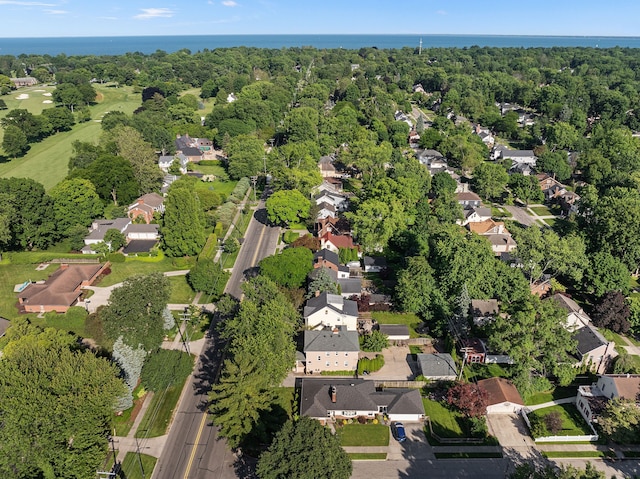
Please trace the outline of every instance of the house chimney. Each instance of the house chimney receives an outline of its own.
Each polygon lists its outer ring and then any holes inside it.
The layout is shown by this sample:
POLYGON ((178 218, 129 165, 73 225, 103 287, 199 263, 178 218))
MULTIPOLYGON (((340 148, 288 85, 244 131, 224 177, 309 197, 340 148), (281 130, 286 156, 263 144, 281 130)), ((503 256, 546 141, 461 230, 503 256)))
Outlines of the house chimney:
POLYGON ((336 326, 335 326, 332 331, 333 335, 338 334, 340 333, 340 329, 336 326))
POLYGON ((331 401, 332 403, 336 403, 337 401, 337 390, 336 386, 332 385, 330 387, 330 391, 331 401))
POLYGON ((315 297, 319 297, 321 293, 320 290, 317 290, 315 293, 315 297))

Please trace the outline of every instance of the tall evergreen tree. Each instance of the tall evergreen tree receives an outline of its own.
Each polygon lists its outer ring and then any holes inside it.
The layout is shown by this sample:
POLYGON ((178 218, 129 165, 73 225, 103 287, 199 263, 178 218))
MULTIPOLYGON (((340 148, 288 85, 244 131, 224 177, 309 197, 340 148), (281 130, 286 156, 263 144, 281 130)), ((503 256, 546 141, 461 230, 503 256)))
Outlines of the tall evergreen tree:
POLYGON ((162 229, 164 248, 165 252, 171 257, 196 256, 205 244, 206 239, 203 214, 197 194, 193 191, 183 187, 171 187, 165 202, 164 225, 162 229))

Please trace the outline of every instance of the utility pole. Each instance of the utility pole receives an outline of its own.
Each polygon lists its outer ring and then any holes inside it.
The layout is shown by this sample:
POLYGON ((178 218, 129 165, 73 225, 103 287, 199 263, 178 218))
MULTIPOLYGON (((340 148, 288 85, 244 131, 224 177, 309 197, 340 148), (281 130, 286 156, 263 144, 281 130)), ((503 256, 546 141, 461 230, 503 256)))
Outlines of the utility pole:
POLYGON ((143 479, 146 479, 141 459, 139 443, 138 442, 138 438, 136 437, 135 439, 136 443, 136 447, 137 455, 141 473, 143 479))
POLYGON ((188 329, 188 323, 190 315, 188 311, 188 307, 186 307, 182 314, 182 328, 180 328, 180 332, 182 340, 183 345, 187 354, 190 354, 189 346, 188 329), (184 338, 186 334, 186 339, 184 338), (181 331, 184 330, 184 333, 181 331))
POLYGON ((251 176, 250 178, 253 184, 254 198, 254 204, 257 200, 256 199, 256 192, 257 176, 251 176))

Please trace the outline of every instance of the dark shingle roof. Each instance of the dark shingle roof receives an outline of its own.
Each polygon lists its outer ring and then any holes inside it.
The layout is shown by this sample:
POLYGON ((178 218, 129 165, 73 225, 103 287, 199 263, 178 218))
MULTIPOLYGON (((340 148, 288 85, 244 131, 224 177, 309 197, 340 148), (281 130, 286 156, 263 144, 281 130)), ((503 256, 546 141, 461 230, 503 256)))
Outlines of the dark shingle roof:
POLYGON ((337 266, 341 265, 340 264, 339 257, 336 253, 329 250, 325 248, 315 253, 314 254, 314 263, 319 259, 329 262, 337 266))
POLYGON ((362 290, 362 283, 360 278, 342 278, 337 280, 337 282, 340 287, 342 294, 353 294, 357 295, 361 294, 362 290))
POLYGON ((427 377, 446 377, 457 376, 457 371, 455 363, 451 355, 447 353, 441 354, 417 354, 417 361, 423 375, 427 377))
POLYGON ((305 305, 303 314, 305 318, 326 307, 330 308, 340 313, 352 316, 358 316, 357 302, 350 300, 346 300, 339 295, 335 295, 324 292, 317 296, 309 299, 305 305))
POLYGON ((573 336, 573 339, 577 341, 577 350, 580 355, 584 355, 601 346, 608 344, 608 342, 595 328, 590 325, 586 325, 578 330, 573 336))
POLYGON ((360 350, 359 346, 358 333, 355 331, 348 331, 346 328, 342 327, 334 330, 327 329, 319 331, 304 331, 304 352, 324 352, 328 351, 335 352, 351 352, 360 350))

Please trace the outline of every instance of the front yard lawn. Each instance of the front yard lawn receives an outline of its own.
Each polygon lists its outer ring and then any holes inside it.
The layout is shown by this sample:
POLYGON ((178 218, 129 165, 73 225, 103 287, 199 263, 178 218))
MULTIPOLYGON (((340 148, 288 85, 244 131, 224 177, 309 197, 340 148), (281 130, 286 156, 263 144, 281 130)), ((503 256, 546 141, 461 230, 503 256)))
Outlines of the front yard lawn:
POLYGON ((120 477, 124 477, 127 479, 142 479, 151 477, 157 460, 155 457, 144 454, 137 454, 133 452, 127 452, 122 463, 122 469, 123 475, 120 477))
MULTIPOLYGON (((430 418, 431 423, 434 433, 441 437, 452 438, 460 438, 467 437, 461 426, 461 424, 464 419, 463 415, 459 412, 448 409, 445 405, 440 402, 428 399, 423 397, 423 402, 426 416, 430 418)), ((427 432, 428 437, 431 435, 427 432)))
POLYGON ((337 428, 337 434, 342 446, 387 446, 389 443, 389 438, 390 434, 388 426, 380 424, 361 424, 347 424, 337 428))
POLYGON ((549 435, 568 436, 593 435, 592 431, 577 409, 573 404, 561 404, 542 409, 535 410, 529 414, 530 419, 539 418, 541 419, 545 416, 552 412, 558 412, 562 420, 562 430, 555 434, 551 434, 549 435))
POLYGON ((422 321, 415 313, 398 313, 386 311, 371 312, 372 319, 374 319, 381 324, 406 324, 409 328, 410 338, 417 338, 422 336, 415 330, 422 325, 422 321))
POLYGON ((491 364, 470 364, 464 367, 465 377, 470 381, 474 381, 496 377, 500 377, 507 378, 511 376, 509 369, 509 366, 503 366, 493 363, 491 364))
POLYGON ((528 208, 539 216, 552 216, 554 215, 552 211, 548 208, 545 206, 532 206, 528 208))
POLYGON ((191 288, 186 279, 186 276, 168 277, 171 288, 171 292, 168 303, 175 304, 190 304, 195 296, 195 292, 191 288))
POLYGON ((149 274, 155 272, 163 272, 178 270, 183 268, 177 267, 172 259, 164 257, 162 258, 152 258, 128 259, 123 263, 111 263, 111 273, 103 278, 96 286, 101 287, 111 286, 115 284, 119 283, 132 276, 149 274))

